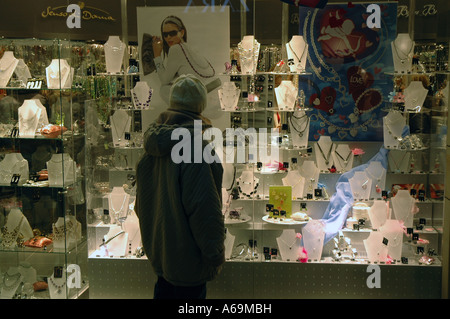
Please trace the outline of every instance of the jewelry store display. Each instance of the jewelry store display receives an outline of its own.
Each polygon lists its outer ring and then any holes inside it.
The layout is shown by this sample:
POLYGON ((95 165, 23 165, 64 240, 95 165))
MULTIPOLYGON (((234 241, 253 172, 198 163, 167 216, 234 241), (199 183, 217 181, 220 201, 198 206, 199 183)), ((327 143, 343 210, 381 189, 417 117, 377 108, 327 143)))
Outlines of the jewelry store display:
POLYGON ((105 58, 106 62, 106 72, 112 74, 120 73, 122 70, 123 59, 126 45, 120 40, 119 36, 109 36, 107 41, 104 45, 105 58))
POLYGON ((0 88, 8 87, 7 86, 19 62, 19 60, 14 57, 14 53, 11 51, 5 51, 3 54, 2 58, 0 60, 0 88))

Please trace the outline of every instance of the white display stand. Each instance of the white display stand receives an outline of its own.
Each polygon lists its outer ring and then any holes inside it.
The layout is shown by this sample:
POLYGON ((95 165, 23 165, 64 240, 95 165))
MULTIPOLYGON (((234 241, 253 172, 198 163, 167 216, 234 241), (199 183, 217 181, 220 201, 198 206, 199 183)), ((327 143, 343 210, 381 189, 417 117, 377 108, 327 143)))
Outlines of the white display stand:
POLYGON ((42 114, 42 108, 38 105, 36 100, 25 100, 22 105, 18 108, 18 112, 19 136, 25 138, 34 138, 37 130, 40 128, 39 123, 43 121, 42 114))
POLYGON ((385 188, 386 178, 386 170, 379 161, 372 161, 364 171, 366 174, 372 181, 371 185, 370 198, 378 199, 382 199, 382 192, 385 188))
POLYGON ((411 110, 420 111, 424 103, 428 93, 428 91, 423 85, 421 81, 412 81, 404 91, 405 110, 411 110))
POLYGON ((119 36, 110 36, 104 46, 106 66, 107 73, 113 74, 120 73, 122 69, 123 61, 125 50, 125 44, 120 40, 119 36))
POLYGON ((107 255, 105 256, 122 257, 126 256, 127 252, 127 247, 129 235, 119 226, 114 225, 110 227, 108 233, 104 237, 107 255))
POLYGON ((328 168, 332 167, 334 164, 334 162, 332 154, 334 150, 335 145, 332 141, 330 136, 321 136, 314 146, 315 151, 315 155, 317 166, 320 171, 328 172, 328 168))
POLYGON ((400 112, 394 111, 390 111, 383 119, 383 128, 384 146, 387 148, 398 148, 401 140, 403 131, 406 124, 406 120, 400 112))
POLYGON ((332 153, 333 160, 337 171, 340 172, 344 172, 348 171, 353 167, 353 163, 354 157, 353 153, 349 146, 346 144, 338 144, 332 153))
POLYGON ((367 239, 363 240, 364 245, 367 255, 368 260, 373 263, 374 262, 386 262, 388 253, 388 246, 383 243, 383 234, 378 231, 371 231, 367 239))
POLYGON ((138 81, 135 86, 131 91, 132 101, 135 109, 142 109, 146 110, 150 108, 150 104, 153 92, 153 88, 152 90, 148 85, 146 81, 138 81))
POLYGON ((403 228, 398 220, 388 219, 384 224, 379 230, 383 237, 388 240, 387 249, 388 247, 388 253, 391 258, 395 260, 400 260, 401 258, 403 239, 403 228))
POLYGON ((47 111, 45 107, 40 100, 41 99, 33 99, 33 101, 35 101, 37 106, 41 109, 41 111, 38 123, 38 128, 40 128, 44 126, 49 124, 48 116, 47 111))
POLYGON ((389 170, 392 172, 396 173, 400 173, 409 172, 410 166, 410 160, 411 154, 407 151, 391 150, 388 155, 388 160, 389 170))
POLYGON ((285 229, 280 236, 276 238, 277 244, 283 261, 294 261, 298 260, 302 251, 301 240, 297 234, 294 229, 285 229))
POLYGON ((349 179, 349 182, 353 196, 353 197, 355 201, 360 200, 368 200, 370 197, 371 190, 372 184, 372 180, 368 177, 366 173, 362 171, 358 171, 354 173, 353 177, 349 179))
POLYGON ((291 186, 292 188, 292 197, 296 199, 303 198, 304 191, 305 179, 300 173, 300 172, 296 170, 292 170, 287 173, 287 174, 282 180, 284 186, 291 186))
POLYGON ((404 73, 411 72, 412 68, 412 63, 414 52, 414 48, 415 44, 407 33, 399 33, 396 38, 391 44, 394 65, 394 69, 396 73, 404 73))
POLYGON ((286 45, 286 49, 288 58, 288 65, 291 72, 301 73, 305 71, 306 64, 308 53, 308 45, 302 36, 294 35, 291 39, 286 45))
POLYGON ((74 72, 74 68, 71 67, 65 59, 53 59, 50 64, 46 69, 46 73, 47 85, 48 89, 70 89, 72 85, 73 78, 74 72))
POLYGON ((48 181, 50 186, 57 186, 55 187, 67 186, 74 183, 76 179, 76 164, 75 162, 68 153, 59 153, 57 154, 53 154, 51 158, 47 163, 48 177, 48 181))
POLYGON ((293 111, 296 104, 297 99, 298 95, 298 90, 296 86, 291 81, 283 80, 279 86, 275 88, 275 92, 277 104, 280 111, 293 111))
POLYGON ((23 277, 21 273, 20 272, 18 267, 10 267, 4 275, 3 280, 3 284, 1 290, 1 299, 12 299, 16 291, 19 287, 23 281, 23 277))
POLYGON ((49 278, 48 276, 48 288, 51 300, 52 299, 67 299, 67 295, 69 288, 67 285, 67 280, 66 282, 67 275, 65 270, 63 270, 61 278, 56 278, 53 273, 49 278))
POLYGON ((316 189, 318 185, 319 175, 320 177, 320 171, 318 167, 316 165, 314 161, 304 161, 300 168, 300 171, 301 175, 305 178, 303 196, 304 198, 307 197, 307 194, 314 194, 314 189, 316 189))
POLYGON ((372 229, 380 229, 381 225, 382 227, 386 221, 386 220, 390 218, 390 213, 389 206, 388 202, 387 202, 383 200, 374 200, 373 204, 370 208, 369 213, 370 222, 371 220, 372 229))
POLYGON ((256 73, 258 58, 259 56, 260 44, 253 36, 249 35, 243 37, 242 41, 238 44, 239 58, 241 70, 241 74, 254 74, 256 73))
POLYGON ((57 221, 52 225, 53 229, 54 236, 53 241, 53 246, 56 251, 65 251, 65 249, 72 249, 81 238, 81 223, 76 220, 74 216, 68 216, 64 217, 59 217, 57 221))
POLYGON ((19 208, 15 207, 10 210, 7 216, 5 226, 7 230, 7 236, 2 232, 2 241, 0 245, 3 249, 14 249, 18 246, 16 240, 17 240, 19 233, 21 236, 23 241, 25 241, 33 237, 34 237, 32 229, 27 219, 19 208))
POLYGON ((26 283, 30 283, 32 284, 36 282, 37 280, 37 273, 36 269, 32 267, 30 263, 23 261, 25 262, 21 262, 18 268, 18 270, 21 274, 23 277, 23 282, 26 283))
POLYGON ((394 215, 396 220, 403 222, 404 226, 408 228, 413 227, 413 210, 415 207, 415 200, 410 194, 409 190, 398 190, 396 195, 391 199, 394 215))
POLYGON ((17 185, 22 185, 26 183, 29 178, 29 165, 28 161, 24 159, 20 153, 7 153, 4 157, 2 161, 0 161, 0 185, 7 185, 7 186, 11 185, 14 174, 20 175, 20 179, 18 180, 17 185))
POLYGON ((0 60, 0 88, 3 88, 7 86, 19 62, 19 60, 14 57, 14 53, 11 51, 5 51, 3 54, 2 58, 0 60))
POLYGON ((308 144, 309 133, 310 125, 310 119, 304 110, 295 110, 291 117, 289 119, 290 129, 293 148, 303 149, 307 148, 308 144))
POLYGON ((232 111, 236 110, 238 103, 238 102, 240 95, 240 89, 236 86, 234 82, 224 82, 222 86, 218 91, 219 99, 221 107, 222 110, 227 111, 232 111))
POLYGON ((304 247, 307 253, 308 259, 315 260, 320 260, 322 255, 323 245, 325 234, 325 225, 319 220, 312 220, 302 229, 303 241, 304 247))
POLYGON ((128 215, 130 195, 126 193, 123 187, 113 187, 112 191, 108 196, 108 206, 111 219, 112 217, 112 222, 119 223, 120 219, 126 220, 125 219, 128 215))
POLYGON ((112 136, 113 142, 115 146, 122 147, 126 146, 128 141, 125 138, 125 133, 131 131, 131 126, 132 118, 128 114, 126 110, 119 109, 115 111, 113 115, 110 118, 112 136))
POLYGON ((14 73, 18 79, 21 83, 21 85, 26 86, 26 84, 30 78, 32 78, 29 68, 25 63, 23 59, 18 59, 18 63, 15 69, 14 73))

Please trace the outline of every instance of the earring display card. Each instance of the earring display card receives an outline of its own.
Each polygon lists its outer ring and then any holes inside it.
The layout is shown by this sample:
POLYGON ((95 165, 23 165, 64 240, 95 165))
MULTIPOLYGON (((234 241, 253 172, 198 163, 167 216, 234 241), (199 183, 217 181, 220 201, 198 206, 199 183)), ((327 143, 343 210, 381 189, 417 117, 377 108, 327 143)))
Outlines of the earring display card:
POLYGON ((275 210, 282 211, 286 211, 286 218, 290 218, 292 213, 292 186, 270 186, 269 191, 269 204, 273 206, 275 210))

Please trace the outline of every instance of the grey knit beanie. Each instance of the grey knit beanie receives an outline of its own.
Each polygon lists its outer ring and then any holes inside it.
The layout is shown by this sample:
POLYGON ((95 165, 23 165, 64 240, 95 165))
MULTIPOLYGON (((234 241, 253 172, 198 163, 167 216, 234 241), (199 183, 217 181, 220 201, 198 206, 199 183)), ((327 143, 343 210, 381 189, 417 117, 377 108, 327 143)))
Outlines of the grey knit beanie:
POLYGON ((203 83, 199 79, 193 75, 188 74, 186 75, 182 75, 175 80, 170 90, 169 99, 169 103, 171 109, 188 111, 193 113, 197 113, 199 114, 203 112, 207 105, 207 90, 203 83))

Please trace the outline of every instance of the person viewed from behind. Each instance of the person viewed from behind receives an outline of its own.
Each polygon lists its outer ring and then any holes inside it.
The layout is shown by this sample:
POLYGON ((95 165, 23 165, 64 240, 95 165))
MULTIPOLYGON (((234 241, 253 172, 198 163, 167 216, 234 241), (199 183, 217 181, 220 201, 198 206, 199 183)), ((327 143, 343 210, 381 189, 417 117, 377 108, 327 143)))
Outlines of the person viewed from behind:
POLYGON ((222 213, 221 189, 223 169, 220 163, 207 164, 203 159, 201 163, 193 163, 194 154, 191 152, 191 162, 182 162, 178 164, 172 158, 172 147, 180 140, 172 140, 172 132, 178 128, 185 128, 191 132, 191 150, 194 151, 194 120, 202 121, 203 130, 210 126, 209 121, 200 115, 206 106, 206 88, 194 75, 184 75, 176 79, 170 91, 170 105, 167 111, 161 113, 155 122, 150 125, 144 136, 145 153, 137 165, 136 180, 137 189, 135 210, 138 216, 144 250, 147 255, 158 278, 154 292, 154 299, 206 299, 206 283, 214 279, 225 260, 224 251, 225 228, 222 213))

